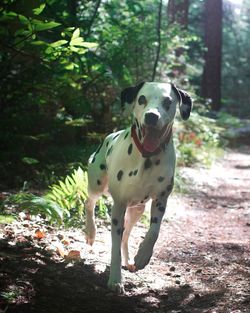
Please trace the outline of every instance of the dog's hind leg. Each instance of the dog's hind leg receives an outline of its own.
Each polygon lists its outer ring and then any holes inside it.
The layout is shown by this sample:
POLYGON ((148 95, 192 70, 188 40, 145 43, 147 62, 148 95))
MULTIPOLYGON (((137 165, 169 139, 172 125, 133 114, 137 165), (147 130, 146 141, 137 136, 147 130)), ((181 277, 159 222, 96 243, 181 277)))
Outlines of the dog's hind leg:
POLYGON ((95 206, 97 199, 97 197, 89 194, 89 198, 87 200, 85 204, 85 209, 86 227, 86 231, 85 229, 86 236, 86 240, 87 244, 92 245, 94 244, 96 234, 95 215, 95 206))
POLYGON ((107 175, 105 158, 106 146, 103 144, 99 146, 99 147, 95 153, 90 157, 88 171, 88 197, 85 204, 86 222, 86 240, 88 244, 92 245, 95 240, 96 231, 95 218, 95 204, 99 197, 107 191, 107 175))
POLYGON ((125 266, 129 269, 127 270, 134 271, 135 269, 134 262, 130 260, 129 256, 128 245, 128 240, 133 227, 138 221, 142 215, 144 211, 145 207, 145 205, 140 205, 142 206, 130 207, 127 208, 125 216, 124 229, 122 240, 122 252, 125 266))

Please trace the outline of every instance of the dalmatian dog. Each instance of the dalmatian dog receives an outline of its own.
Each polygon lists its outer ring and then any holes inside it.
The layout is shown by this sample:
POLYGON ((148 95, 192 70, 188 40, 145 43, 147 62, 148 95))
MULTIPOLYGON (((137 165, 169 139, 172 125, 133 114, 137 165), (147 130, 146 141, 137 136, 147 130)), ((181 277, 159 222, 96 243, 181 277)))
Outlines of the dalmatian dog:
POLYGON ((110 274, 107 286, 112 290, 119 293, 123 292, 123 287, 121 273, 121 250, 123 257, 124 265, 131 271, 136 271, 144 268, 149 262, 153 252, 154 245, 158 237, 161 223, 166 208, 167 200, 173 188, 176 158, 174 149, 172 129, 177 105, 179 105, 181 117, 185 120, 189 118, 192 107, 192 101, 189 94, 170 83, 143 82, 136 86, 127 88, 121 92, 121 103, 123 107, 127 106, 133 114, 133 122, 131 127, 108 135, 94 154, 90 157, 88 171, 89 187, 89 194, 86 204, 86 239, 88 244, 92 245, 95 239, 96 231, 94 213, 95 203, 102 194, 110 193, 114 202, 111 219, 112 224, 111 228, 112 244, 110 274), (144 212, 145 202, 152 199, 150 227, 133 260, 130 259, 128 249, 128 241, 131 230, 144 212))

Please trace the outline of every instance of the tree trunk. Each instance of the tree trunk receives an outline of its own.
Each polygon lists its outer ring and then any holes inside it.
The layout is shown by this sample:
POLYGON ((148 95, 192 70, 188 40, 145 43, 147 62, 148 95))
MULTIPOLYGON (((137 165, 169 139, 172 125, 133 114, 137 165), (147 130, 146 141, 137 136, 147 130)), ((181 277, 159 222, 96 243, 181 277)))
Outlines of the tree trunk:
POLYGON ((179 1, 173 0, 169 0, 168 5, 167 12, 169 23, 171 24, 175 22, 182 26, 182 27, 186 29, 188 25, 188 16, 189 0, 177 0, 179 1))
POLYGON ((222 0, 205 0, 205 45, 207 49, 205 56, 205 63, 203 72, 202 83, 202 96, 206 98, 211 99, 211 108, 216 111, 220 110, 221 104, 221 61, 222 39, 222 0))

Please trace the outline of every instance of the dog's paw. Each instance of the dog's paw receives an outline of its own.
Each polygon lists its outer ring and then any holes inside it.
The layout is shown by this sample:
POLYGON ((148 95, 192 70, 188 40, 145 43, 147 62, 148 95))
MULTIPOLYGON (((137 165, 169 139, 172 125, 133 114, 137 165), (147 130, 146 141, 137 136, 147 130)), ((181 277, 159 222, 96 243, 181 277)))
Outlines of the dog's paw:
POLYGON ((123 294, 125 292, 123 284, 118 282, 114 282, 110 280, 108 282, 108 286, 109 290, 117 294, 123 294))
POLYGON ((140 270, 144 268, 149 262, 151 258, 152 254, 152 252, 151 251, 147 251, 147 253, 142 253, 142 250, 139 250, 134 260, 135 260, 135 265, 134 263, 135 270, 140 270))
POLYGON ((92 246, 95 240, 95 237, 91 237, 86 234, 85 239, 86 239, 86 243, 91 246, 92 246))
POLYGON ((95 240, 96 232, 96 228, 94 224, 91 225, 91 227, 88 223, 87 225, 86 230, 86 236, 85 234, 86 242, 87 244, 92 246, 95 240))
POLYGON ((134 263, 132 264, 133 263, 128 263, 126 266, 127 270, 131 272, 135 272, 136 271, 136 267, 134 263))

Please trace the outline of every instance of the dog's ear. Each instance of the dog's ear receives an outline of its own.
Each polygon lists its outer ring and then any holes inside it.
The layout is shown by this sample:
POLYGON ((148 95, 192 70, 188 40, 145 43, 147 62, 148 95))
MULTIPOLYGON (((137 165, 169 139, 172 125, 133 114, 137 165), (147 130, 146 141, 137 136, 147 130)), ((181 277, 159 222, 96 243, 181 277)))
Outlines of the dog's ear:
POLYGON ((189 94, 185 91, 176 87, 173 83, 172 86, 172 87, 175 93, 179 99, 179 104, 180 114, 183 120, 187 120, 189 117, 192 109, 193 103, 191 98, 189 94))
POLYGON ((123 112, 125 110, 127 111, 125 107, 128 106, 128 111, 130 111, 132 107, 132 105, 139 91, 142 87, 144 84, 144 82, 142 82, 137 85, 133 87, 129 87, 125 89, 121 92, 121 104, 123 112))

